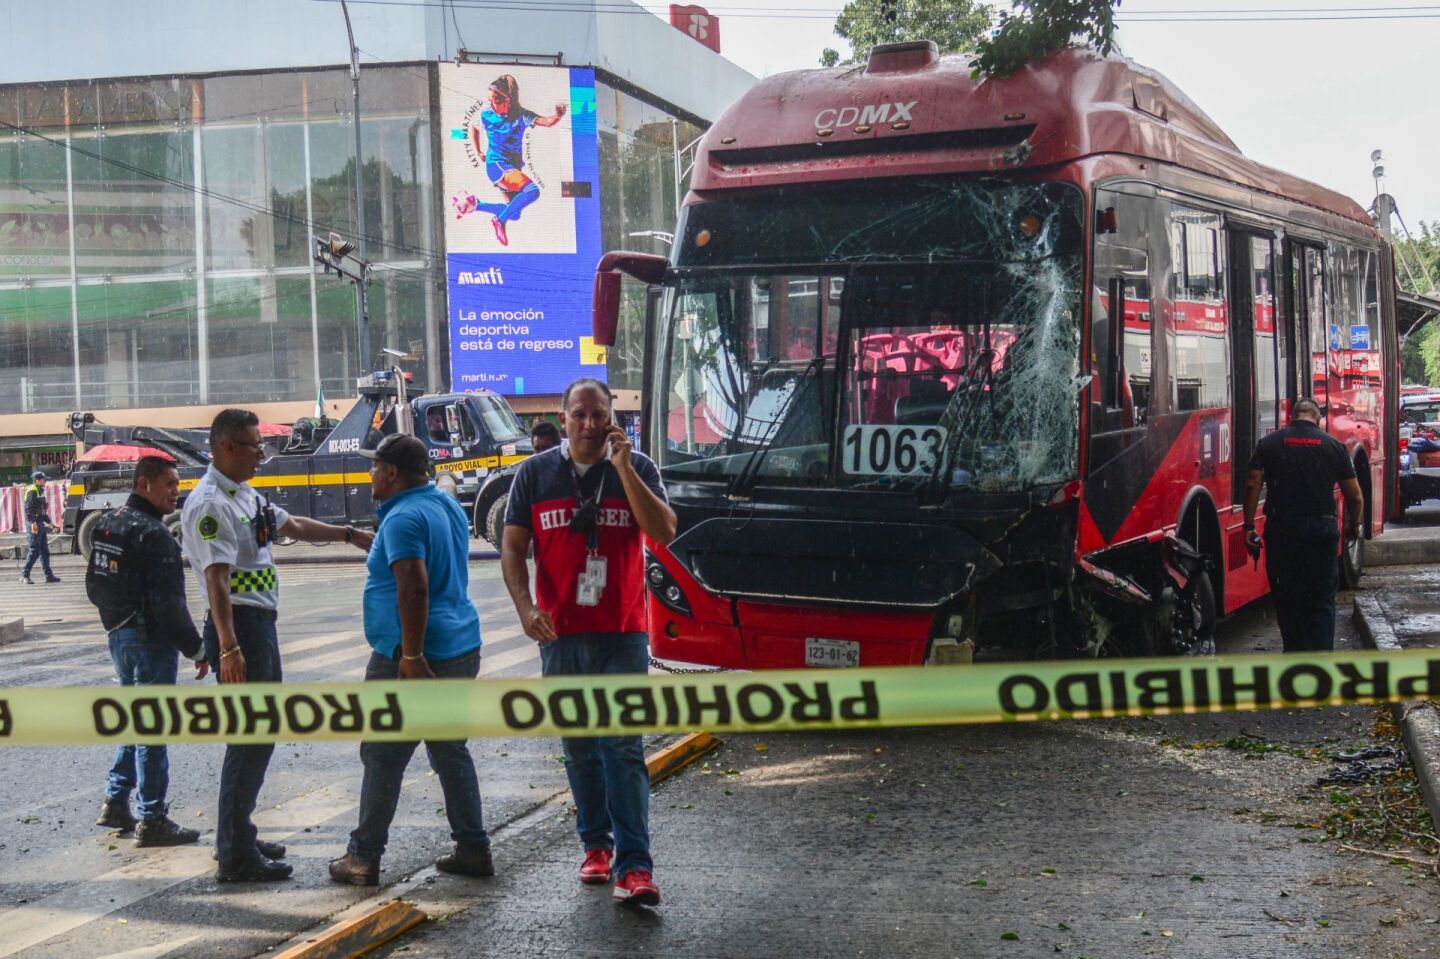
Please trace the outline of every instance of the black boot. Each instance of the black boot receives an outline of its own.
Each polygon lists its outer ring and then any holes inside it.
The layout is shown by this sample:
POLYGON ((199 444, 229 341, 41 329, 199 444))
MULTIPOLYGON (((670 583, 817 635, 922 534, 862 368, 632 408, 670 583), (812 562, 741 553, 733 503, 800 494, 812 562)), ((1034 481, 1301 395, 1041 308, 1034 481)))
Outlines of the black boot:
POLYGON ((200 834, 197 830, 180 826, 163 814, 159 818, 142 820, 135 829, 135 839, 137 847, 177 846, 197 842, 200 834))
POLYGON ((128 798, 117 797, 112 799, 106 799, 103 803, 95 825, 116 829, 122 832, 129 832, 136 828, 137 821, 131 811, 128 798))
POLYGON ((287 879, 291 876, 293 870, 290 864, 273 861, 257 855, 252 859, 227 867, 222 865, 218 870, 215 878, 220 882, 254 882, 275 881, 287 879))
POLYGON ((491 851, 488 847, 479 851, 463 851, 457 846, 454 852, 442 856, 436 860, 435 864, 438 869, 443 872, 481 878, 494 876, 495 872, 491 851))
MULTIPOLYGON (((281 860, 285 858, 287 851, 286 847, 280 843, 256 839, 256 847, 262 856, 271 860, 281 860)), ((218 860, 218 849, 212 852, 212 860, 218 860)))

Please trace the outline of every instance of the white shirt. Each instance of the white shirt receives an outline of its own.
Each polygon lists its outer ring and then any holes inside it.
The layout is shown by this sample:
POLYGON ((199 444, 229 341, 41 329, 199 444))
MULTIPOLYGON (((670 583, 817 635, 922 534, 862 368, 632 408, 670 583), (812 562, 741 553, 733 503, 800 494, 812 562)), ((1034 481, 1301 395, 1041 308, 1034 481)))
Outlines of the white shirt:
MULTIPOLYGON (((279 586, 269 544, 262 547, 256 543, 256 518, 266 500, 246 483, 235 484, 211 465, 193 491, 187 497, 182 511, 183 550, 199 582, 201 594, 208 610, 209 598, 204 573, 211 565, 224 564, 231 566, 230 587, 232 604, 278 610, 279 586)), ((272 506, 277 530, 289 521, 290 515, 279 506, 272 506)))

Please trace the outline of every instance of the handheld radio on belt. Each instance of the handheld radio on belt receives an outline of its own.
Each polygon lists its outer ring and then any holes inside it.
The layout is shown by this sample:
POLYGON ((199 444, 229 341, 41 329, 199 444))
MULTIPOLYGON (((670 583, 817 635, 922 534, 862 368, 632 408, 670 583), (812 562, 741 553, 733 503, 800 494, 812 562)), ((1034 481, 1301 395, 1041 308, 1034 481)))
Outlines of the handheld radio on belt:
POLYGON ((276 538, 277 524, 273 506, 268 495, 266 495, 262 504, 257 502, 257 509, 253 525, 257 546, 262 548, 266 546, 276 538))

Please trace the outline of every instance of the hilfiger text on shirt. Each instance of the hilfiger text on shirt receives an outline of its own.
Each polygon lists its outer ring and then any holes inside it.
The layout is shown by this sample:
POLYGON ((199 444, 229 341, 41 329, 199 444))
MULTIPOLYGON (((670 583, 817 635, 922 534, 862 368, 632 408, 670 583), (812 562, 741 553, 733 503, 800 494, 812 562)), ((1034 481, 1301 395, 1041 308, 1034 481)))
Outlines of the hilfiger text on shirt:
MULTIPOLYGON (((542 530, 550 530, 568 527, 577 507, 571 506, 560 508, 537 510, 538 520, 542 530)), ((633 513, 627 508, 602 508, 597 511, 597 525, 603 527, 631 528, 634 524, 633 513)))

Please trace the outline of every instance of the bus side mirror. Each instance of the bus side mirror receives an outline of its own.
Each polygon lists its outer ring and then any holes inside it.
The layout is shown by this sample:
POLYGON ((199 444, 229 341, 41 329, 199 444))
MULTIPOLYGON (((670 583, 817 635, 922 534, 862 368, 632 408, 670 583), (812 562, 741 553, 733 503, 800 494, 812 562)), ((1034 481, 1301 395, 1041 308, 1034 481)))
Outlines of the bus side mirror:
POLYGON ((658 284, 663 280, 668 264, 666 258, 658 255, 626 252, 612 252, 604 255, 597 265, 592 297, 593 335, 596 346, 613 346, 616 340, 621 292, 622 273, 647 284, 658 284))
POLYGON ((593 338, 597 346, 613 346, 616 340, 622 279, 620 274, 615 272, 597 272, 594 282, 592 307, 593 315, 593 338))

